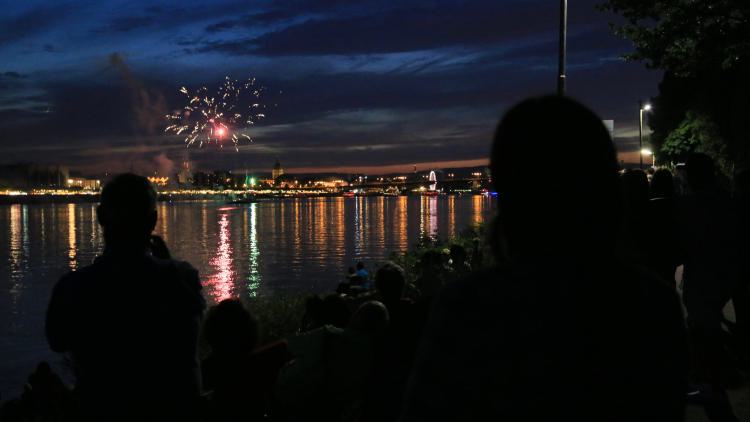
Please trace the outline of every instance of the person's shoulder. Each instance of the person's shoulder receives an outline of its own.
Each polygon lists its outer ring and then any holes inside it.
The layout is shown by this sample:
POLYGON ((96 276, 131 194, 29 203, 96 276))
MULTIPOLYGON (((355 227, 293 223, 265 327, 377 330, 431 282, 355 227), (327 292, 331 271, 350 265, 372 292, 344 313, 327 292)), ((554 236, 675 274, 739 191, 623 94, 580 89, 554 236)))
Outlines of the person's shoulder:
POLYGON ((70 271, 61 276, 55 285, 54 290, 57 291, 70 291, 77 290, 85 286, 88 282, 97 278, 98 267, 96 263, 94 263, 74 271, 70 271))
POLYGON ((172 260, 173 264, 177 270, 180 274, 187 278, 191 278, 197 280, 199 276, 198 270, 187 261, 172 260))
POLYGON ((161 270, 172 272, 180 279, 186 282, 188 286, 198 289, 201 289, 198 270, 189 263, 188 262, 169 258, 169 259, 150 257, 154 265, 161 270))
POLYGON ((643 288, 663 293, 672 292, 675 290, 666 281, 662 279, 655 273, 642 265, 625 262, 617 262, 614 270, 621 274, 621 277, 630 279, 632 281, 637 281, 637 284, 643 288))
POLYGON ((500 287, 504 282, 511 278, 511 274, 509 273, 508 269, 500 266, 495 266, 469 272, 454 282, 446 285, 444 289, 447 295, 482 294, 489 290, 494 290, 500 287))
POLYGON ((437 303, 434 308, 441 308, 454 311, 462 309, 468 311, 477 310, 477 304, 481 304, 490 298, 495 301, 502 300, 507 282, 510 277, 505 269, 501 267, 491 267, 484 269, 474 271, 453 282, 447 283, 438 294, 437 303))
POLYGON ((679 298, 675 289, 670 283, 648 269, 637 264, 620 263, 618 271, 620 275, 620 285, 625 286, 632 286, 632 294, 638 295, 641 303, 645 305, 642 309, 646 311, 655 311, 662 312, 666 310, 680 309, 679 298))

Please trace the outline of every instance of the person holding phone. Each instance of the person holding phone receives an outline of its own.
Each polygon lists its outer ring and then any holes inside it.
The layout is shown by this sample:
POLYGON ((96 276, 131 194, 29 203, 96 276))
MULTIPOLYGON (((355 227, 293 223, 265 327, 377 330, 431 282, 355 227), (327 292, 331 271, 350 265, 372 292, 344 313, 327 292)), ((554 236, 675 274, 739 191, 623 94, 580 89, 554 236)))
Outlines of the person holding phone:
POLYGON ((90 265, 64 275, 55 285, 47 311, 46 328, 47 339, 52 350, 68 354, 72 359, 76 381, 75 389, 84 417, 89 420, 112 420, 177 419, 191 416, 200 391, 197 351, 198 332, 205 305, 198 273, 190 264, 172 259, 166 244, 160 237, 152 235, 157 220, 156 193, 146 178, 132 174, 123 174, 117 176, 104 187, 97 211, 98 220, 103 229, 105 244, 104 252, 90 265))

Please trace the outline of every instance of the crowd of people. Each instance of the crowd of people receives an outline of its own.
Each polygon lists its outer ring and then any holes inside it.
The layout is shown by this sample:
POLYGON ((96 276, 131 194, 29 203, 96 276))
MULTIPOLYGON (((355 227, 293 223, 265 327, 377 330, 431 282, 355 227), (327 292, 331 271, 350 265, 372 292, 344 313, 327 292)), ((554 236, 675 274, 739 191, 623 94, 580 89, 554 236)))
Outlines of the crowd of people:
POLYGON ((544 97, 525 100, 508 111, 497 128, 491 155, 492 180, 498 193, 498 214, 490 232, 494 263, 482 262, 481 254, 456 245, 444 253, 432 250, 423 253, 411 284, 400 266, 388 261, 370 273, 362 262, 351 268, 335 294, 309 298, 298 333, 266 344, 252 309, 238 299, 225 300, 207 310, 197 272, 188 264, 170 258, 167 246, 152 234, 157 218, 154 191, 145 179, 131 174, 119 175, 104 187, 97 215, 105 234, 106 250, 93 264, 64 276, 55 286, 48 309, 46 331, 51 349, 70 356, 77 382, 71 393, 45 363, 32 375, 24 397, 2 407, 1 420, 49 420, 243 420, 310 421, 544 420, 683 421, 687 403, 700 404, 712 421, 737 421, 725 390, 741 380, 739 350, 746 353, 750 327, 747 175, 738 175, 733 195, 723 189, 709 156, 694 153, 681 170, 620 170, 609 134, 598 116, 577 102, 563 97, 544 97), (737 321, 727 321, 722 309, 732 299, 737 321), (204 341, 208 352, 199 360, 199 341, 204 341), (683 266, 679 285, 674 273, 683 266))

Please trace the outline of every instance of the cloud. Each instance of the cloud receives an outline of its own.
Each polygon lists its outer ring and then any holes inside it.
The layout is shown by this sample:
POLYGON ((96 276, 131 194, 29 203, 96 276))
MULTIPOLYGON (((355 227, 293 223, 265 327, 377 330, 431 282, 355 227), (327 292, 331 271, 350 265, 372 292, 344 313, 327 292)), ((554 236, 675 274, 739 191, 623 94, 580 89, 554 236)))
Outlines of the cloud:
MULTIPOLYGON (((315 17, 254 37, 218 39, 204 43, 197 51, 211 51, 234 55, 239 54, 269 56, 300 55, 342 55, 387 53, 424 50, 449 47, 484 46, 518 42, 524 39, 535 39, 546 34, 554 35, 557 31, 558 9, 550 6, 548 2, 534 0, 530 1, 425 2, 409 3, 409 7, 369 8, 345 15, 333 14, 315 17)), ((577 4, 571 23, 575 25, 593 15, 593 2, 587 1, 585 6, 577 4)), ((239 21, 226 22, 210 28, 215 31, 235 27, 239 21)))
POLYGON ((0 47, 31 36, 39 33, 55 25, 70 12, 70 7, 62 2, 51 6, 39 7, 21 13, 15 16, 8 14, 7 17, 0 19, 0 47))
POLYGON ((293 10, 275 9, 251 14, 247 14, 239 18, 235 18, 218 21, 206 26, 205 31, 211 33, 220 32, 236 28, 250 28, 259 25, 269 25, 293 18, 298 16, 298 12, 293 10))
POLYGON ((0 75, 0 79, 2 78, 17 79, 25 79, 27 76, 14 71, 7 71, 1 74, 0 75))
MULTIPOLYGON (((339 55, 387 53, 422 50, 464 45, 485 45, 537 33, 542 29, 538 23, 524 21, 521 25, 516 17, 503 12, 504 8, 498 1, 477 6, 473 3, 430 8, 424 6, 409 10, 391 10, 374 14, 316 19, 311 19, 258 37, 208 42, 201 50, 221 52, 229 54, 245 54, 270 56, 335 54, 339 55)), ((521 14, 528 14, 529 10, 515 10, 521 14)), ((542 13, 540 23, 546 19, 542 13)))
POLYGON ((121 17, 118 17, 109 21, 106 25, 93 29, 92 32, 97 34, 109 32, 129 32, 138 29, 147 27, 155 23, 155 18, 152 16, 125 16, 121 17))
POLYGON ((58 53, 62 51, 57 47, 51 44, 45 44, 42 46, 42 50, 49 53, 58 53))

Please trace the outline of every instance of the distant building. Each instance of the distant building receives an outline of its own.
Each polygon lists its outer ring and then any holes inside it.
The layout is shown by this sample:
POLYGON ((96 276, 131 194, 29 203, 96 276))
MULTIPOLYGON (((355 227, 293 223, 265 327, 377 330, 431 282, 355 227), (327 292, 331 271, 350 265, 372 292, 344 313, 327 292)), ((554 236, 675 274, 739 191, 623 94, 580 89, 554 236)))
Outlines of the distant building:
POLYGON ((179 186, 185 186, 189 185, 192 181, 189 165, 189 161, 184 161, 181 166, 179 171, 176 175, 176 181, 179 186))
POLYGON ((215 170, 212 172, 208 172, 198 171, 192 174, 192 183, 194 187, 201 188, 221 189, 234 187, 236 183, 235 179, 231 172, 226 170, 215 170))
POLYGON ((101 186, 100 180, 96 179, 88 179, 80 177, 68 177, 66 187, 76 189, 80 189, 87 190, 96 191, 100 190, 101 186))
POLYGON ((272 179, 276 179, 281 176, 285 174, 284 170, 280 163, 277 159, 273 168, 272 173, 272 179))

